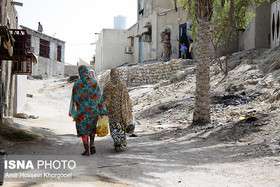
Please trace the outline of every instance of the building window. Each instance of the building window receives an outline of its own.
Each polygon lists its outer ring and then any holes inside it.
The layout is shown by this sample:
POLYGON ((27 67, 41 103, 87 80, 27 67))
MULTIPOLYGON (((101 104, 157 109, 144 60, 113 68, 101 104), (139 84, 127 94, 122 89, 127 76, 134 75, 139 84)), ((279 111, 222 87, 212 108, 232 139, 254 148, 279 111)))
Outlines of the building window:
POLYGON ((42 57, 49 58, 50 54, 50 42, 46 40, 40 39, 40 48, 39 55, 42 57))
POLYGON ((134 47, 134 37, 130 37, 129 40, 130 38, 130 43, 129 41, 130 47, 134 47))
POLYGON ((62 60, 62 46, 58 45, 57 48, 57 61, 61 62, 62 60))

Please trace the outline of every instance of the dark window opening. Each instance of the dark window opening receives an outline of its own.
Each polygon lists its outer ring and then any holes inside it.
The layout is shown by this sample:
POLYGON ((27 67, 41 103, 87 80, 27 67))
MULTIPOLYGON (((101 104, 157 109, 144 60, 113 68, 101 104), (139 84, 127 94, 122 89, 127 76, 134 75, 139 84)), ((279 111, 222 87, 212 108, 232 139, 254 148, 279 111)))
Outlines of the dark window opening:
POLYGON ((143 16, 144 14, 144 9, 140 9, 139 11, 139 15, 143 16))
POLYGON ((57 61, 61 62, 62 60, 62 48, 59 44, 57 47, 57 61))
POLYGON ((50 56, 50 42, 46 40, 40 39, 40 48, 39 55, 42 57, 49 58, 50 56))
POLYGON ((144 33, 142 37, 143 42, 152 42, 152 27, 150 26, 147 28, 147 32, 144 33))
POLYGON ((134 47, 134 37, 130 37, 130 47, 134 47))

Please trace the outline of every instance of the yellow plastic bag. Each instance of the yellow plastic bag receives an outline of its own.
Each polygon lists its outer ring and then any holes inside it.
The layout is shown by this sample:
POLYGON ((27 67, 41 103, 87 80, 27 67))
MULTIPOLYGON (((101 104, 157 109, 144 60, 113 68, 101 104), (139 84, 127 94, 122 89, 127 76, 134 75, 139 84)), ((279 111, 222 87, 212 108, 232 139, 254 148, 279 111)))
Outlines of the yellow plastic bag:
POLYGON ((98 137, 104 137, 108 135, 109 133, 109 119, 106 115, 105 117, 102 117, 98 120, 97 125, 96 133, 98 137))

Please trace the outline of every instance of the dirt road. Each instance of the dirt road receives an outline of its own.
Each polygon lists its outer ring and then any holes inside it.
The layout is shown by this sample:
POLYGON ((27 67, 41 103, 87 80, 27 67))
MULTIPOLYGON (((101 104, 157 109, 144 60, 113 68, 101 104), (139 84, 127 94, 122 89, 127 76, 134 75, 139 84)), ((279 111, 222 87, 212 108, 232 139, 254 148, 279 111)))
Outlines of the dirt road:
MULTIPOLYGON (((110 137, 102 138, 97 138, 96 143, 97 153, 90 157, 81 157, 82 147, 80 140, 75 135, 75 130, 73 122, 67 117, 69 100, 71 91, 71 85, 62 84, 53 80, 45 81, 38 81, 32 80, 36 87, 30 85, 29 92, 34 94, 34 98, 29 98, 29 103, 26 107, 26 113, 33 114, 41 117, 36 120, 16 120, 26 128, 36 127, 41 129, 33 129, 45 136, 45 138, 35 143, 22 143, 10 144, 7 150, 10 155, 24 155, 35 159, 44 156, 51 158, 71 158, 75 159, 77 163, 77 167, 73 172, 73 177, 67 180, 63 183, 60 181, 46 181, 37 179, 27 180, 22 183, 9 182, 4 185, 9 187, 24 186, 47 186, 111 186, 155 186, 159 187, 174 186, 190 187, 203 186, 245 186, 261 186, 259 187, 268 186, 276 187, 280 186, 280 159, 279 155, 272 153, 266 145, 261 143, 252 145, 247 142, 239 142, 221 143, 212 138, 204 138, 203 134, 206 134, 208 128, 202 129, 194 129, 187 126, 189 125, 179 126, 174 124, 169 126, 155 129, 150 127, 149 120, 141 120, 137 130, 138 138, 129 138, 128 142, 129 146, 128 151, 118 154, 113 151, 113 144, 110 137)), ((149 92, 149 88, 145 88, 146 92, 149 92)))

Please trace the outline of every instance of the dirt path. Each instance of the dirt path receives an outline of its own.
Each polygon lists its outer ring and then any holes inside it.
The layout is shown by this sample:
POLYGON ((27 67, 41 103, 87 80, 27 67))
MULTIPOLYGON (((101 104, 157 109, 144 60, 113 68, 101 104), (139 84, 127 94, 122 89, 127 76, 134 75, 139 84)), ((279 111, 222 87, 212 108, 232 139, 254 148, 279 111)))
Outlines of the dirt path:
POLYGON ((17 122, 22 124, 26 127, 40 127, 37 131, 45 135, 45 139, 35 143, 22 144, 18 143, 11 145, 7 148, 8 153, 12 156, 26 157, 34 159, 46 157, 47 158, 54 158, 74 159, 77 163, 77 167, 73 172, 73 177, 64 183, 39 180, 28 180, 23 183, 5 183, 7 187, 18 186, 48 186, 150 186, 155 186, 159 187, 174 186, 190 187, 195 186, 261 186, 280 186, 280 157, 270 151, 268 147, 264 144, 251 144, 247 142, 233 142, 221 143, 212 138, 204 138, 203 133, 207 133, 207 130, 198 130, 185 126, 178 127, 174 126, 167 129, 154 130, 149 128, 149 120, 144 120, 140 121, 142 125, 137 126, 137 133, 140 137, 128 139, 129 149, 125 152, 118 154, 113 151, 113 144, 110 137, 104 138, 97 138, 96 143, 97 153, 90 157, 81 157, 82 147, 80 140, 75 135, 74 124, 67 116, 69 95, 71 85, 57 88, 52 81, 46 82, 37 82, 39 90, 35 91, 31 90, 34 96, 30 101, 27 107, 30 113, 41 116, 39 120, 17 120, 17 122))

